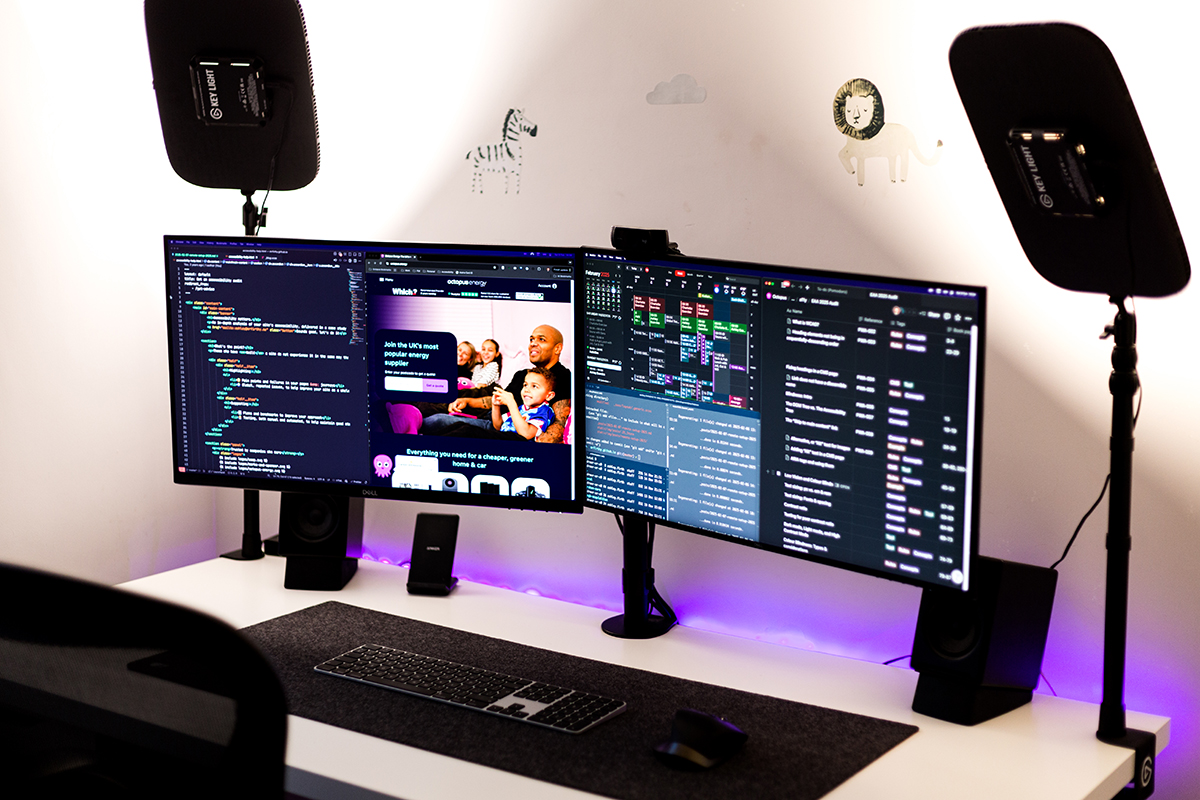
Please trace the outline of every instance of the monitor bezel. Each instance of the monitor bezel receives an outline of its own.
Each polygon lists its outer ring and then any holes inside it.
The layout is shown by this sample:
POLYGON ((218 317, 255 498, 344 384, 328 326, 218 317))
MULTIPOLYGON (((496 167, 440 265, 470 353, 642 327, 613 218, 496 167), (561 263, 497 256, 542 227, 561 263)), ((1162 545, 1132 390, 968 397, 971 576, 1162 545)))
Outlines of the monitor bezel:
POLYGON ((171 285, 169 245, 173 241, 208 244, 290 245, 315 248, 375 248, 385 251, 454 249, 478 253, 493 252, 514 257, 533 252, 572 259, 572 321, 575 328, 575 351, 580 352, 584 320, 578 247, 474 244, 355 240, 333 240, 281 237, 210 236, 186 235, 163 235, 163 249, 168 339, 168 362, 167 366, 171 413, 171 452, 173 482, 178 485, 347 496, 450 505, 579 514, 583 512, 585 495, 583 430, 584 406, 582 371, 572 368, 572 427, 574 476, 574 499, 530 499, 511 496, 394 488, 305 478, 291 479, 230 476, 207 472, 181 472, 179 458, 177 373, 174 367, 178 358, 176 338, 170 333, 174 324, 171 285))
MULTIPOLYGON (((900 289, 915 287, 972 292, 979 296, 979 315, 975 390, 976 400, 974 431, 970 526, 971 533, 964 582, 961 588, 909 576, 905 573, 888 571, 795 551, 769 544, 735 537, 710 530, 631 512, 621 508, 589 500, 586 491, 586 462, 584 504, 587 508, 627 516, 641 516, 650 523, 804 561, 820 564, 918 587, 953 592, 970 593, 973 587, 974 567, 979 557, 980 500, 982 491, 982 435, 984 407, 987 313, 987 287, 934 280, 924 280, 685 255, 660 253, 648 254, 584 246, 580 251, 577 267, 585 294, 588 278, 586 271, 589 258, 598 255, 636 263, 708 270, 757 273, 773 272, 784 279, 807 275, 815 279, 854 284, 870 283, 881 288, 890 286, 900 289)), ((587 384, 581 375, 582 390, 587 393, 587 384)), ((587 444, 586 438, 582 449, 586 458, 587 444)))

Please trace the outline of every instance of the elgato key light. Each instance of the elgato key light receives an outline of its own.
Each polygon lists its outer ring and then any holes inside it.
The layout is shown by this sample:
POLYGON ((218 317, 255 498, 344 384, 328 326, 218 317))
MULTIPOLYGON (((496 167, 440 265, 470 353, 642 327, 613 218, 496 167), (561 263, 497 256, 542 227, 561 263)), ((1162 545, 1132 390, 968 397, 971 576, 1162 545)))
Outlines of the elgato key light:
POLYGON ((181 178, 197 186, 236 189, 244 195, 243 224, 246 235, 254 235, 266 222, 266 197, 260 212, 251 199, 256 190, 285 191, 303 188, 315 178, 319 169, 319 147, 316 110, 305 22, 297 0, 145 0, 144 13, 153 80, 165 147, 172 167, 181 178))
POLYGON ((1096 735, 1101 741, 1135 750, 1135 782, 1125 796, 1142 799, 1153 793, 1156 751, 1155 734, 1127 727, 1124 700, 1130 566, 1135 402, 1140 395, 1136 343, 1137 327, 1133 297, 1165 297, 1181 291, 1190 281, 1190 262, 1167 193, 1131 96, 1111 51, 1094 33, 1074 24, 1049 23, 971 28, 957 36, 948 55, 956 86, 1001 200, 1030 264, 1051 283, 1066 290, 1107 295, 1117 312, 1101 338, 1113 338, 1109 387, 1112 397, 1104 635, 1103 696, 1096 735))

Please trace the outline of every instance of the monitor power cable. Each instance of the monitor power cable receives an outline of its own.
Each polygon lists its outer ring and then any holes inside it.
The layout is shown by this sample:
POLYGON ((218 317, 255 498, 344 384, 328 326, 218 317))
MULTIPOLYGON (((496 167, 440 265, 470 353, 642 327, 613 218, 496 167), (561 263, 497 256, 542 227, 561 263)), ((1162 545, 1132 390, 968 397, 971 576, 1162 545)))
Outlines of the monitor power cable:
MULTIPOLYGON (((651 568, 647 592, 650 611, 655 611, 672 625, 678 623, 678 617, 671 607, 658 591, 653 582, 653 571, 651 568)), ((647 525, 648 531, 647 554, 647 564, 652 564, 655 530, 655 523, 651 520, 647 525)), ((621 514, 613 513, 622 536, 625 535, 624 521, 621 514)))

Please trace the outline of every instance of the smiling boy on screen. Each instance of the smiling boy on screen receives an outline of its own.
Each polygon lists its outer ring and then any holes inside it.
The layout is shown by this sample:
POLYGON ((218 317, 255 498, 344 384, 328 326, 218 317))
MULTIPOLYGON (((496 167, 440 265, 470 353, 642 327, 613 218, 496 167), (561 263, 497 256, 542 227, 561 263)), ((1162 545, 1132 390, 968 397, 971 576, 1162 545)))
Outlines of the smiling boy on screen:
POLYGON ((512 393, 498 387, 493 394, 491 412, 493 429, 503 432, 513 432, 528 440, 536 438, 554 419, 554 413, 549 404, 554 399, 555 376, 543 367, 536 366, 530 368, 526 373, 521 391, 522 402, 519 406, 512 393), (502 413, 502 407, 508 410, 502 413))

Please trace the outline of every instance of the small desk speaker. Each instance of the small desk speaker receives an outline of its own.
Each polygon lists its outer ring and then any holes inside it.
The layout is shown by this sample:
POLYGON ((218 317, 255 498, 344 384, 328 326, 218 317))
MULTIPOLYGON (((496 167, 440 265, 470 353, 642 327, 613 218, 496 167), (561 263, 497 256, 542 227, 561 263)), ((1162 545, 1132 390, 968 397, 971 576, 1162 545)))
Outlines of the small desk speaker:
POLYGON ((417 514, 407 590, 411 594, 435 595, 440 596, 448 595, 459 581, 452 576, 454 555, 459 521, 458 515, 421 513, 417 514))
POLYGON ((342 589, 356 571, 362 545, 363 498, 284 492, 281 496, 280 506, 278 552, 287 559, 284 586, 288 589, 335 591, 342 589))
POLYGON ((920 675, 912 707, 916 712, 958 724, 975 725, 1030 702, 1039 677, 1050 622, 1058 573, 1052 569, 986 557, 977 558, 971 594, 932 588, 924 589, 915 633, 911 665, 920 675))

